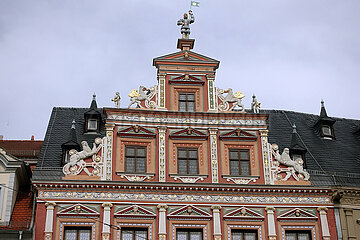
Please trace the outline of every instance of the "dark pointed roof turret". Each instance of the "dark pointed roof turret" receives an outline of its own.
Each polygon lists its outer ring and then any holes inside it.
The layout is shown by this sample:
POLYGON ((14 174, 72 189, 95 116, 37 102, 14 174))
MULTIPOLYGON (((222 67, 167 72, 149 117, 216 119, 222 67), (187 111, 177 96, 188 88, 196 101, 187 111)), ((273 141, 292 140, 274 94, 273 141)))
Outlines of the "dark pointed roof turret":
POLYGON ((69 150, 70 149, 74 149, 78 150, 80 149, 80 145, 77 141, 76 129, 75 125, 76 123, 74 119, 72 122, 71 130, 70 128, 70 133, 68 139, 68 141, 62 144, 62 148, 65 149, 69 150))
POLYGON ((96 95, 94 92, 93 97, 89 110, 85 112, 85 116, 86 115, 90 117, 96 117, 101 116, 101 114, 98 110, 96 99, 96 95))
POLYGON ((297 129, 295 124, 293 124, 292 128, 293 128, 291 140, 290 149, 292 150, 296 150, 305 152, 307 151, 302 142, 300 138, 298 132, 297 134, 297 129))
POLYGON ((319 119, 318 121, 325 121, 333 124, 333 122, 334 124, 336 120, 330 117, 328 117, 325 107, 323 99, 321 102, 321 109, 319 119))

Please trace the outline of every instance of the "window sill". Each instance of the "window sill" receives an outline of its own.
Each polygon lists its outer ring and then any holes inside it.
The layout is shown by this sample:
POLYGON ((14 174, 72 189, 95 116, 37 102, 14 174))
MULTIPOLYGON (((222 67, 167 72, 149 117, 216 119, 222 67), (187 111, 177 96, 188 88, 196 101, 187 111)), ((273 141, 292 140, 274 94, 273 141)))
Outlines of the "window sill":
POLYGON ((147 180, 150 180, 154 178, 155 174, 151 173, 130 173, 122 172, 118 172, 115 174, 121 177, 121 178, 125 178, 129 181, 135 182, 139 182, 147 180))
POLYGON ((176 174, 170 174, 171 179, 172 178, 174 178, 175 181, 179 180, 183 182, 184 183, 195 183, 200 180, 201 181, 202 181, 208 177, 208 175, 192 175, 176 174))
POLYGON ((226 179, 229 183, 231 181, 235 183, 236 184, 249 184, 251 182, 255 182, 261 177, 259 176, 244 176, 228 175, 222 175, 222 177, 226 179))

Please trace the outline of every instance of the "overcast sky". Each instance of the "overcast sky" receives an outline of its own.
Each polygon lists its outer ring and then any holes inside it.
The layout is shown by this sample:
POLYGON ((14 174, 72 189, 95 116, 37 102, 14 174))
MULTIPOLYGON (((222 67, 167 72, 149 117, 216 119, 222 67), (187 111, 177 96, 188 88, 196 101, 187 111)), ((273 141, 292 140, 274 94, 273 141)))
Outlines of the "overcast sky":
MULTIPOLYGON (((126 107, 129 103, 128 93, 140 85, 153 86, 157 84, 156 69, 152 65, 152 58, 178 51, 176 45, 180 30, 176 23, 189 8, 190 0, 42 0, 0 0, 0 135, 4 135, 4 139, 29 139, 34 134, 36 139, 43 139, 52 108, 56 106, 71 107, 89 107, 94 91, 99 107, 113 107, 111 100, 117 90, 121 95, 121 107, 126 107)), ((254 92, 264 108, 290 110, 315 114, 320 113, 320 102, 323 98, 329 116, 360 119, 359 102, 360 78, 360 0, 354 0, 208 0, 200 0, 200 8, 193 8, 195 23, 191 25, 191 38, 195 39, 194 51, 221 61, 215 83, 217 87, 224 88, 230 87, 245 94, 244 104, 248 109, 254 92)))

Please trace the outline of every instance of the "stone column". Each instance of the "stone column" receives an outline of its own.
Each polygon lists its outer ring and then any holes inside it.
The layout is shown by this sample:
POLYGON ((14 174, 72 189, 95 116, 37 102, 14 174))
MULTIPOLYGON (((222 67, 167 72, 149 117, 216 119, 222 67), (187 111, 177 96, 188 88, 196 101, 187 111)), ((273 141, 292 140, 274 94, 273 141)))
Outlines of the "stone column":
POLYGON ((322 232, 323 240, 330 240, 330 235, 328 223, 327 218, 327 210, 329 210, 325 207, 320 207, 316 210, 318 210, 320 215, 320 220, 322 232))
POLYGON ((355 227, 355 221, 353 219, 353 209, 349 209, 345 208, 344 210, 346 221, 347 230, 348 234, 348 239, 351 240, 356 240, 355 227))
POLYGON ((158 234, 159 238, 157 239, 161 240, 165 240, 166 238, 167 233, 166 220, 166 213, 168 206, 163 204, 161 204, 157 206, 159 210, 159 232, 158 234))
POLYGON ((166 127, 160 127, 158 128, 159 136, 159 182, 165 182, 166 180, 166 150, 165 152, 166 144, 165 146, 166 140, 166 127))
POLYGON ((45 202, 46 210, 46 215, 45 226, 44 239, 46 240, 50 240, 52 239, 53 231, 54 210, 56 203, 52 202, 47 202, 46 204, 45 202))
POLYGON ((114 124, 105 124, 106 136, 106 137, 103 142, 104 142, 103 150, 102 154, 103 158, 103 169, 102 180, 112 180, 112 156, 113 134, 113 130, 115 126, 114 124))
POLYGON ((210 208, 213 210, 213 226, 214 240, 221 240, 222 232, 221 234, 221 229, 220 212, 221 206, 217 205, 214 205, 210 208))
POLYGON ((103 221, 102 236, 102 240, 109 240, 110 238, 110 223, 111 225, 110 218, 110 212, 113 205, 110 203, 103 203, 102 206, 104 208, 103 213, 103 221))
POLYGON ((217 129, 209 129, 210 135, 210 140, 211 158, 211 167, 212 179, 212 183, 218 183, 218 165, 217 146, 217 129))
POLYGON ((272 179, 271 181, 270 166, 270 158, 269 153, 268 134, 268 130, 258 130, 260 131, 261 139, 262 150, 263 160, 264 170, 265 184, 273 184, 272 179))
POLYGON ((275 208, 273 207, 266 207, 265 209, 267 213, 268 228, 269 240, 276 240, 276 232, 275 219, 274 214, 275 208))
POLYGON ((165 80, 166 74, 158 74, 158 109, 161 110, 165 110, 165 80))
POLYGON ((214 84, 215 76, 213 75, 207 75, 208 85, 208 92, 209 112, 213 112, 216 111, 216 97, 214 84))

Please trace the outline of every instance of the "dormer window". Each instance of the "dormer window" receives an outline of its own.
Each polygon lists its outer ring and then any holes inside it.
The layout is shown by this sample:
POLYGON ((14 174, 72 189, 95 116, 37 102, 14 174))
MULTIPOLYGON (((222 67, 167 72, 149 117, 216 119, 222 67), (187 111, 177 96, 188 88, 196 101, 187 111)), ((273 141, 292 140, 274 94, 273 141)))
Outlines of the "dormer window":
POLYGON ((323 100, 321 103, 321 110, 320 115, 315 125, 314 125, 316 130, 322 139, 333 140, 335 140, 334 127, 334 125, 336 121, 334 118, 328 117, 324 104, 323 100))
POLYGON ((89 119, 88 121, 87 130, 90 131, 97 131, 98 127, 98 124, 97 119, 89 119))
POLYGON ((331 127, 327 125, 323 125, 325 126, 322 126, 322 134, 325 136, 323 137, 327 136, 330 136, 331 138, 332 134, 331 127))

